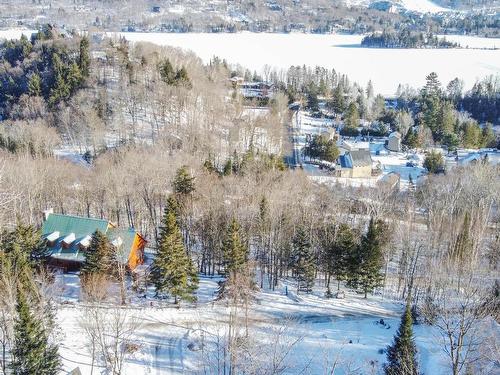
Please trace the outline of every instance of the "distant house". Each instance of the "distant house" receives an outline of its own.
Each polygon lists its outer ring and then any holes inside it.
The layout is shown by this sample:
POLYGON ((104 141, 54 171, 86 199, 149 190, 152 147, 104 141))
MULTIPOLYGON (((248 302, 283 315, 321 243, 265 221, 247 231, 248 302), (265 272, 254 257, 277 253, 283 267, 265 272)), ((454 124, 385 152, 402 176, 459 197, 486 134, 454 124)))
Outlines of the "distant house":
POLYGON ((52 213, 52 209, 44 212, 44 219, 42 227, 42 235, 46 242, 47 246, 50 251, 51 263, 66 270, 78 270, 85 260, 86 251, 90 244, 93 233, 98 230, 105 234, 111 243, 116 249, 119 261, 132 270, 144 262, 144 249, 147 242, 140 234, 133 229, 120 229, 107 220, 75 216, 52 213))
POLYGON ((342 155, 348 152, 359 150, 369 150, 370 146, 369 142, 365 142, 349 141, 344 139, 340 139, 337 143, 341 156, 342 155))
POLYGON ((269 82, 246 82, 243 77, 231 77, 230 81, 235 89, 237 89, 244 98, 251 99, 270 99, 274 96, 275 92, 275 88, 273 84, 269 82))
POLYGON ((394 152, 401 152, 401 135, 399 132, 395 131, 396 132, 391 133, 388 138, 387 149, 394 152))
POLYGON ((341 167, 340 172, 340 177, 355 178, 370 178, 372 175, 372 160, 371 156, 370 151, 366 149, 349 151, 348 151, 339 157, 339 163, 341 167))
POLYGON ((230 77, 230 82, 231 82, 234 88, 236 88, 244 83, 245 81, 243 77, 235 76, 231 78, 230 77))
POLYGON ((159 7, 161 6, 152 6, 151 11, 154 13, 160 13, 161 8, 159 7))
POLYGON ((381 0, 383 1, 377 1, 370 4, 369 8, 385 12, 392 13, 396 13, 398 12, 398 8, 391 1, 387 1, 381 0))

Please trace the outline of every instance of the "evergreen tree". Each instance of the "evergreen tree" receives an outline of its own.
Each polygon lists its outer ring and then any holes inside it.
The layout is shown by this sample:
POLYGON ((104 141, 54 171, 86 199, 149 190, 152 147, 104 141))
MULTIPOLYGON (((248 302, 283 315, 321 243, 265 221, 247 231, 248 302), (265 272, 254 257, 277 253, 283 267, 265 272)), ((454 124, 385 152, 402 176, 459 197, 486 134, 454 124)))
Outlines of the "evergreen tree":
POLYGON ((318 97, 316 91, 312 90, 314 91, 310 91, 307 96, 307 106, 311 111, 315 112, 319 110, 319 104, 318 97))
POLYGON ((497 146, 497 141, 496 136, 491 123, 486 123, 482 130, 482 134, 481 145, 483 147, 493 148, 497 146))
POLYGON ((383 247, 386 241, 386 226, 384 222, 380 220, 375 221, 372 217, 370 221, 367 232, 362 238, 361 243, 357 248, 350 260, 350 271, 348 277, 348 285, 363 292, 365 297, 377 287, 382 286, 383 276, 382 272, 383 258, 383 247))
POLYGON ((108 272, 111 269, 114 258, 114 252, 111 244, 106 236, 101 231, 97 230, 92 236, 90 244, 85 253, 85 259, 81 269, 81 274, 84 278, 88 275, 95 274, 100 274, 108 272))
POLYGON ((69 90, 72 91, 79 87, 82 82, 83 79, 82 74, 79 67, 76 63, 72 63, 70 66, 67 76, 67 81, 69 86, 69 90))
POLYGON ((433 72, 431 72, 426 78, 426 83, 422 91, 422 94, 427 97, 433 97, 431 96, 437 97, 441 95, 441 84, 438 78, 438 77, 437 73, 433 72))
POLYGON ((410 127, 403 141, 403 145, 404 143, 408 148, 413 149, 419 147, 419 140, 418 135, 413 129, 413 127, 410 127))
POLYGON ((167 59, 162 63, 160 65, 160 75, 163 81, 169 85, 173 85, 175 82, 175 76, 176 74, 172 65, 169 59, 167 59))
POLYGON ((28 84, 28 92, 29 96, 40 96, 42 95, 41 86, 41 80, 40 76, 36 73, 34 73, 30 76, 28 84))
POLYGON ((333 241, 328 259, 329 270, 332 275, 334 275, 338 282, 338 290, 340 287, 340 282, 347 279, 349 272, 349 261, 353 255, 357 247, 356 233, 346 224, 342 224, 338 227, 334 243, 333 241))
POLYGON ((79 59, 78 64, 79 70, 81 73, 82 77, 87 78, 89 77, 90 73, 90 61, 91 63, 90 55, 90 51, 89 40, 87 37, 83 37, 80 42, 79 59))
POLYGON ((46 333, 41 322, 30 310, 29 304, 23 292, 18 290, 16 310, 17 314, 14 329, 14 340, 12 352, 13 359, 10 367, 14 375, 57 375, 61 365, 57 346, 50 344, 46 333))
POLYGON ((166 294, 173 296, 176 304, 181 300, 194 301, 196 298, 194 294, 198 286, 198 278, 196 270, 191 259, 187 254, 185 250, 180 229, 179 228, 175 212, 175 208, 171 202, 165 209, 163 221, 163 225, 160 229, 160 233, 158 242, 157 253, 152 266, 151 280, 155 287, 157 295, 166 294))
POLYGON ((315 272, 315 267, 314 256, 311 244, 307 234, 303 228, 299 228, 293 238, 292 245, 293 256, 292 265, 295 276, 297 280, 297 291, 304 291, 308 293, 311 291, 314 284, 315 272))
POLYGON ((345 109, 346 109, 344 93, 343 90, 342 85, 338 84, 333 93, 333 96, 331 106, 334 111, 339 114, 344 113, 345 109))
POLYGON ((448 135, 454 133, 454 128, 456 121, 455 111, 452 103, 446 101, 441 104, 438 117, 438 122, 436 131, 435 140, 441 141, 448 135))
POLYGON ((442 106, 441 96, 441 85, 437 77, 437 74, 433 72, 426 77, 426 85, 422 90, 419 100, 421 109, 420 120, 421 125, 430 128, 435 138, 439 141, 442 135, 440 131, 440 118, 442 106))
POLYGON ((26 260, 29 260, 32 265, 38 266, 46 262, 50 254, 49 250, 42 239, 41 232, 31 225, 17 224, 13 231, 3 233, 0 243, 0 247, 7 253, 13 252, 17 248, 26 256, 26 260))
POLYGON ((176 175, 172 184, 173 184, 174 191, 178 194, 187 195, 191 193, 195 190, 194 180, 195 178, 190 175, 188 171, 186 166, 183 166, 177 170, 176 175))
POLYGON ((164 218, 165 218, 168 212, 173 212, 176 218, 177 223, 180 227, 180 224, 181 208, 176 198, 175 199, 175 195, 171 194, 167 199, 167 202, 164 211, 164 218))
POLYGON ((176 73, 174 79, 175 85, 178 85, 183 86, 189 89, 193 86, 189 78, 187 71, 185 67, 181 67, 176 73))
POLYGON ((358 109, 356 103, 352 102, 351 102, 347 110, 345 117, 345 126, 348 128, 353 129, 357 129, 359 126, 359 114, 358 109))
POLYGON ((21 46, 22 56, 24 59, 28 58, 29 54, 30 54, 33 48, 33 46, 26 36, 27 35, 22 34, 20 39, 19 42, 21 46))
POLYGON ((240 226, 234 217, 228 226, 224 240, 222 249, 226 273, 233 274, 240 272, 243 270, 247 262, 248 249, 242 240, 240 232, 240 226))
POLYGON ((52 58, 52 64, 55 78, 55 82, 50 91, 49 102, 50 105, 53 106, 59 102, 68 98, 70 94, 71 89, 66 79, 66 68, 63 63, 60 57, 57 53, 53 53, 52 58))
POLYGON ((477 123, 477 122, 471 120, 465 122, 462 126, 463 135, 462 139, 462 143, 464 147, 469 148, 478 148, 482 146, 482 133, 481 129, 477 123))
POLYGON ((412 318, 410 304, 408 301, 404 314, 402 316, 399 328, 394 338, 394 342, 387 350, 387 357, 388 363, 384 364, 384 371, 386 375, 418 375, 418 364, 416 356, 417 350, 413 335, 412 324, 412 318))
POLYGON ((423 166, 430 172, 428 173, 438 173, 444 170, 445 163, 444 160, 443 156, 440 152, 436 151, 432 151, 427 154, 427 155, 424 160, 423 166))

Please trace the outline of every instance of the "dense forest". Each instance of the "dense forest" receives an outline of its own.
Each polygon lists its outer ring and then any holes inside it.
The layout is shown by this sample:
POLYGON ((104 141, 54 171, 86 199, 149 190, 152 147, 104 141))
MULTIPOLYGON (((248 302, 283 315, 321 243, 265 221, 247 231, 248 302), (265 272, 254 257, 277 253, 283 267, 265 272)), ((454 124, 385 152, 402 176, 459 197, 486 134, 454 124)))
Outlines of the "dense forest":
POLYGON ((421 32, 412 32, 406 28, 397 32, 388 32, 384 30, 382 33, 373 33, 364 37, 360 45, 367 47, 386 48, 456 48, 460 46, 456 43, 449 42, 444 38, 439 38, 431 34, 432 33, 425 34, 421 32))

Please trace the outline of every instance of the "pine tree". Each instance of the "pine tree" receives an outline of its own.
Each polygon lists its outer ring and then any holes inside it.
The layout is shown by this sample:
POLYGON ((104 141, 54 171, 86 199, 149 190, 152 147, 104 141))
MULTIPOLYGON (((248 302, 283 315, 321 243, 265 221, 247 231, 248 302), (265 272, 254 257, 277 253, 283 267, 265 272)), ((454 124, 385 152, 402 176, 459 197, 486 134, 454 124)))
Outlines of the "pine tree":
POLYGON ((163 81, 169 85, 173 85, 175 82, 175 76, 176 74, 172 65, 169 59, 167 59, 162 63, 160 65, 160 75, 163 81))
POLYGON ((70 91, 74 91, 75 89, 79 87, 82 82, 83 79, 82 74, 79 67, 76 63, 72 63, 68 72, 67 76, 67 80, 69 87, 70 91))
POLYGON ((441 84, 438 78, 438 77, 437 73, 433 72, 431 72, 426 78, 426 84, 424 88, 423 89, 423 95, 426 96, 440 96, 441 92, 441 84))
POLYGON ((31 96, 41 96, 42 92, 41 91, 41 80, 40 76, 36 73, 34 73, 30 76, 28 84, 28 95, 31 96))
POLYGON ((427 169, 429 173, 439 173, 439 172, 444 170, 445 162, 442 154, 438 151, 432 151, 427 154, 427 155, 424 160, 423 166, 427 169))
POLYGON ((351 258, 357 247, 357 240, 354 231, 346 224, 342 224, 337 228, 336 238, 332 244, 328 259, 329 272, 334 275, 338 282, 338 290, 340 287, 340 282, 347 279, 349 271, 349 261, 351 258))
MULTIPOLYGON (((181 208, 176 198, 172 193, 167 199, 167 202, 164 211, 164 217, 162 218, 166 218, 168 212, 173 212, 176 218, 176 221, 180 228, 180 225, 181 208)), ((161 233, 161 229, 160 227, 160 231, 161 233)))
POLYGON ((80 42, 79 58, 78 65, 79 69, 83 78, 88 78, 90 74, 90 61, 91 63, 90 54, 89 40, 87 37, 83 37, 80 42))
POLYGON ((247 262, 247 255, 248 251, 242 240, 240 232, 240 226, 234 217, 228 226, 224 240, 222 250, 224 258, 225 269, 228 274, 232 274, 240 272, 243 270, 247 262))
POLYGON ((446 101, 441 104, 438 114, 438 122, 436 131, 436 135, 435 140, 441 141, 447 136, 448 136, 454 132, 454 128, 456 121, 456 117, 454 107, 450 101, 446 101))
POLYGON ((17 314, 14 329, 14 342, 12 352, 13 361, 10 366, 13 374, 18 375, 56 375, 59 371, 61 365, 57 346, 53 345, 48 342, 48 338, 40 320, 36 318, 30 310, 29 304, 23 292, 18 290, 16 310, 17 314))
POLYGON ((176 175, 172 184, 175 192, 178 194, 187 195, 191 193, 195 190, 194 177, 190 176, 186 166, 183 166, 177 170, 176 175))
POLYGON ((386 225, 380 220, 376 221, 372 218, 370 221, 367 232, 361 239, 361 243, 357 248, 350 260, 350 271, 348 277, 348 285, 363 292, 366 299, 368 292, 372 293, 374 289, 382 285, 383 277, 382 271, 383 259, 383 255, 382 248, 386 241, 386 225))
POLYGON ((332 108, 335 112, 340 114, 344 112, 345 110, 345 101, 343 89, 341 85, 339 83, 335 89, 333 93, 332 104, 331 103, 332 108))
POLYGON ((193 86, 189 78, 187 71, 185 67, 182 67, 176 72, 174 80, 176 86, 177 85, 183 86, 189 89, 193 86))
POLYGON ((42 239, 41 232, 31 225, 18 224, 11 232, 4 232, 0 244, 1 247, 7 254, 17 248, 25 254, 27 260, 29 259, 31 265, 38 266, 46 262, 50 252, 42 239))
POLYGON ((307 234, 303 228, 299 228, 293 238, 292 244, 293 258, 292 265, 297 282, 297 291, 305 291, 308 293, 311 291, 314 284, 315 272, 315 264, 310 241, 307 234))
POLYGON ((387 357, 388 363, 384 364, 384 371, 386 375, 418 375, 418 364, 416 356, 417 350, 413 335, 412 324, 412 318, 410 304, 408 301, 404 314, 402 316, 399 328, 394 338, 394 342, 387 350, 387 357))
POLYGON ((175 211, 176 207, 172 199, 166 207, 163 220, 163 225, 160 229, 160 233, 158 243, 157 253, 152 266, 151 277, 151 281, 155 286, 157 295, 166 294, 173 296, 176 304, 181 300, 193 301, 197 298, 194 295, 198 285, 198 278, 196 270, 192 261, 186 253, 184 246, 175 211))
POLYGON ((345 126, 348 128, 353 129, 357 129, 359 126, 359 114, 358 109, 356 103, 352 102, 351 102, 348 108, 346 113, 345 126))
POLYGON ((81 275, 85 277, 92 274, 100 274, 108 272, 112 266, 114 258, 114 252, 111 244, 110 244, 108 239, 101 231, 97 230, 92 236, 90 244, 85 253, 85 260, 81 269, 81 275))
POLYGON ((54 73, 55 82, 50 91, 49 103, 52 107, 59 102, 68 98, 70 94, 70 87, 66 79, 65 72, 66 74, 66 68, 63 63, 60 57, 57 53, 53 53, 52 58, 52 65, 54 73))

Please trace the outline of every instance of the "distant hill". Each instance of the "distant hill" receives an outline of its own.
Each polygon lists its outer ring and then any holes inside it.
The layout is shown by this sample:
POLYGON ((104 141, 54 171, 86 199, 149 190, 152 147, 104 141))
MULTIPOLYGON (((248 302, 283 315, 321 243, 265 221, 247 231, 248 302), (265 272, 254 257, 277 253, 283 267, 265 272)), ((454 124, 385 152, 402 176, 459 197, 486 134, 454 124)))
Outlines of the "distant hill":
POLYGON ((500 0, 434 0, 435 3, 441 6, 456 9, 474 9, 487 8, 500 7, 500 0))
POLYGON ((349 6, 360 6, 374 8, 383 11, 389 11, 391 6, 395 6, 397 9, 401 9, 423 13, 437 13, 452 10, 465 10, 500 7, 500 0, 345 0, 345 4, 349 6))

